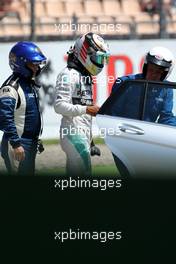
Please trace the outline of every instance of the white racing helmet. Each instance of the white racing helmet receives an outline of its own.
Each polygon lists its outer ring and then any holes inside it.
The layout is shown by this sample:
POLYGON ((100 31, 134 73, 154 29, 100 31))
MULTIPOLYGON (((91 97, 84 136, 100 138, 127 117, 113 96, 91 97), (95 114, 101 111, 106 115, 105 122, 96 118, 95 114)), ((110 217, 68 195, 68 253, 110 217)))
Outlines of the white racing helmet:
POLYGON ((91 32, 90 32, 78 38, 75 43, 74 47, 70 49, 68 53, 74 53, 75 57, 79 60, 84 67, 90 74, 94 76, 100 73, 103 69, 104 65, 108 63, 110 54, 108 45, 104 40, 103 38, 98 35, 91 32))
POLYGON ((154 64, 164 68, 164 70, 165 70, 163 75, 161 78, 161 80, 163 80, 167 78, 170 74, 174 66, 174 57, 170 50, 164 47, 157 46, 157 47, 152 48, 146 55, 143 66, 143 74, 146 75, 147 69, 148 62, 149 63, 154 64))

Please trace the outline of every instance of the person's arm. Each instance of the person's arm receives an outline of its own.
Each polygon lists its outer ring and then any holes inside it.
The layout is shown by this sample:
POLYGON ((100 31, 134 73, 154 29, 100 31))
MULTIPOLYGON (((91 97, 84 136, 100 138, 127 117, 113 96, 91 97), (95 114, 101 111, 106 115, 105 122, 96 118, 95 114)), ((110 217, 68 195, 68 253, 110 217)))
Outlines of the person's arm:
POLYGON ((76 116, 80 116, 86 113, 90 115, 95 116, 99 109, 99 107, 97 106, 84 106, 77 104, 73 105, 72 102, 72 93, 76 86, 79 86, 79 76, 70 72, 70 74, 68 73, 62 72, 64 73, 59 74, 57 78, 55 93, 55 99, 54 106, 55 112, 64 116, 70 116, 74 117, 76 116))
POLYGON ((72 90, 74 85, 76 85, 77 79, 74 80, 71 72, 68 73, 64 72, 60 74, 59 74, 57 78, 56 86, 55 91, 55 99, 54 108, 56 113, 66 116, 78 116, 84 114, 86 114, 86 106, 78 105, 77 104, 75 105, 72 104, 72 90))
POLYGON ((167 89, 166 92, 166 94, 164 98, 163 107, 160 115, 158 121, 158 123, 165 124, 169 125, 176 126, 176 118, 173 113, 172 111, 173 107, 173 90, 171 89, 167 89))
POLYGON ((17 133, 17 131, 14 120, 14 112, 16 108, 18 100, 18 96, 17 92, 14 88, 9 86, 6 86, 0 89, 0 130, 1 130, 6 133, 5 134, 11 145, 14 150, 14 155, 15 159, 19 160, 19 161, 24 159, 24 150, 22 147, 20 143, 20 139, 17 133))
POLYGON ((114 83, 112 87, 111 93, 115 92, 121 85, 123 81, 122 80, 121 78, 117 78, 114 83))
POLYGON ((117 78, 114 83, 112 87, 111 93, 115 92, 116 90, 120 88, 120 87, 123 83, 124 81, 130 79, 130 76, 122 76, 124 77, 117 78))

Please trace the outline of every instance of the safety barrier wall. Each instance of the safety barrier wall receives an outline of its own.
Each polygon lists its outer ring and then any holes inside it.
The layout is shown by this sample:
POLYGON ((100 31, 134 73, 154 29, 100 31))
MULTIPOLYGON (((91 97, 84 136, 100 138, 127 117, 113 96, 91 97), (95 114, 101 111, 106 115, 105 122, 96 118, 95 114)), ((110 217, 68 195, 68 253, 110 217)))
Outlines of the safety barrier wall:
MULTIPOLYGON (((99 106, 105 101, 109 94, 116 77, 119 77, 123 75, 137 73, 141 71, 145 53, 153 46, 163 46, 170 49, 176 57, 176 47, 175 40, 162 40, 157 40, 117 40, 112 40, 108 41, 110 47, 111 55, 109 63, 94 81, 94 99, 99 106)), ((59 134, 59 128, 61 117, 54 112, 53 105, 53 94, 56 81, 57 75, 66 65, 66 53, 70 46, 73 45, 73 41, 59 41, 55 42, 36 43, 48 58, 49 62, 48 68, 42 74, 40 80, 44 85, 46 89, 41 89, 40 93, 41 95, 41 104, 43 111, 44 128, 43 131, 43 138, 57 138, 59 134)), ((6 44, 0 44, 0 84, 2 84, 7 77, 12 73, 8 64, 8 55, 9 51, 14 44, 15 43, 10 43, 6 44)), ((172 81, 176 81, 176 66, 168 79, 172 81)), ((97 127, 94 119, 93 126, 94 135, 97 133, 97 127)))

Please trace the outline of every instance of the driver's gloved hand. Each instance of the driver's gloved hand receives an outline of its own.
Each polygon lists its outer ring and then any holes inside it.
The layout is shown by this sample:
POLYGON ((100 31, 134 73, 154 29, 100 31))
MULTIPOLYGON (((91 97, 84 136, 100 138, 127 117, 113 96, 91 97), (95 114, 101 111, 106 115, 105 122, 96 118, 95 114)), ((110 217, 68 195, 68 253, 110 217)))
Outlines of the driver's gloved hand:
POLYGON ((100 156, 101 154, 101 153, 100 149, 96 146, 95 145, 92 139, 90 150, 90 155, 92 156, 96 156, 94 155, 100 156))

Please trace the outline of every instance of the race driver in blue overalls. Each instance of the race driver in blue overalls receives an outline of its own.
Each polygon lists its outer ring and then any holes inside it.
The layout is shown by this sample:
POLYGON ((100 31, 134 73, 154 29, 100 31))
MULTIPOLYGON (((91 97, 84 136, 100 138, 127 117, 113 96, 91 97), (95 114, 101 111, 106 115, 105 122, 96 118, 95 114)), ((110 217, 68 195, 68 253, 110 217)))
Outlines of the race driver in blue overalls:
POLYGON ((3 158, 9 174, 26 175, 34 175, 35 169, 35 161, 38 144, 38 140, 41 129, 41 117, 39 107, 38 91, 39 87, 35 82, 35 77, 39 75, 46 63, 46 58, 38 47, 34 43, 30 42, 22 41, 13 46, 9 54, 9 65, 13 72, 11 76, 4 82, 0 89, 0 129, 4 132, 1 144, 1 155, 3 158))

